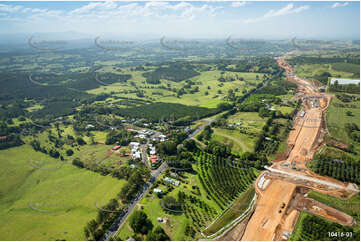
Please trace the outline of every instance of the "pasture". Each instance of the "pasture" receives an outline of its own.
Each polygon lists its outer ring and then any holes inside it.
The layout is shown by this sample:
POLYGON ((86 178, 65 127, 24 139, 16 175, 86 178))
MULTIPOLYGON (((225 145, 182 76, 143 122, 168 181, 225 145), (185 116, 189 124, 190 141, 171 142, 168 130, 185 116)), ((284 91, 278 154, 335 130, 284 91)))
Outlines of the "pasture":
MULTIPOLYGON (((190 93, 184 94, 179 98, 173 90, 179 90, 186 84, 185 80, 177 82, 161 79, 159 84, 148 84, 145 77, 141 75, 146 71, 138 71, 127 69, 122 69, 121 74, 129 74, 133 76, 125 83, 115 83, 111 85, 104 85, 92 90, 86 91, 91 94, 112 93, 116 96, 131 98, 140 98, 146 100, 151 100, 159 102, 163 102, 178 103, 186 105, 198 106, 210 108, 214 108, 221 102, 227 94, 229 90, 233 90, 236 95, 242 95, 242 93, 248 91, 261 82, 264 74, 260 73, 243 73, 213 70, 209 71, 202 71, 199 75, 186 79, 192 81, 196 84, 192 87, 198 86, 199 91, 192 94, 190 93), (236 79, 231 82, 219 82, 218 80, 221 76, 226 77, 243 77, 242 81, 236 79), (141 91, 144 93, 144 97, 138 97, 136 91, 141 91), (168 90, 162 87, 172 88, 172 90, 168 90)), ((104 67, 101 71, 112 71, 112 69, 108 67, 104 67)))
POLYGON ((333 77, 339 76, 342 78, 351 78, 354 74, 350 72, 347 72, 343 69, 336 68, 336 70, 335 70, 333 65, 331 64, 304 64, 300 65, 296 65, 294 68, 296 75, 302 77, 311 78, 314 76, 318 76, 322 74, 324 72, 329 72, 333 77))
POLYGON ((256 139, 256 137, 249 135, 241 133, 239 129, 230 130, 228 129, 215 128, 213 133, 212 136, 212 140, 214 140, 226 145, 228 145, 231 149, 233 153, 238 154, 245 152, 251 152, 254 150, 254 146, 256 139))
POLYGON ((1 166, 0 173, 0 181, 2 185, 0 189, 0 240, 85 240, 83 229, 87 222, 96 218, 98 212, 95 204, 100 207, 104 205, 120 191, 125 181, 105 176, 61 162, 39 152, 35 152, 28 144, 22 146, 5 150, 0 153, 1 166))
POLYGON ((331 136, 338 140, 346 142, 353 145, 355 150, 359 153, 359 143, 351 139, 347 133, 345 128, 345 124, 350 123, 354 123, 358 125, 360 124, 360 101, 356 101, 347 103, 354 106, 344 107, 334 105, 341 104, 346 104, 335 97, 333 97, 327 110, 326 117, 327 125, 331 136), (351 116, 347 115, 347 112, 351 112, 351 116))

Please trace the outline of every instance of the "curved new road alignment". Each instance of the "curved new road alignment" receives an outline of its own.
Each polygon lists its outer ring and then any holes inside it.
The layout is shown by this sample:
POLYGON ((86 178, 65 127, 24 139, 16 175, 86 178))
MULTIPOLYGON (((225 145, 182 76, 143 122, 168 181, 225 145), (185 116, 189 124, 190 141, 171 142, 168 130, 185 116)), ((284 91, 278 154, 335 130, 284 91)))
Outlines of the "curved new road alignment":
POLYGON ((321 105, 315 106, 308 102, 307 98, 302 100, 306 117, 316 118, 318 125, 307 125, 308 121, 302 122, 301 126, 294 125, 294 130, 290 132, 287 144, 293 148, 285 160, 275 162, 271 167, 265 167, 271 173, 281 176, 271 180, 270 184, 263 190, 256 189, 259 198, 257 202, 265 205, 257 207, 247 225, 241 240, 246 241, 263 241, 284 240, 293 232, 298 216, 292 216, 292 214, 299 214, 298 210, 288 206, 296 195, 304 195, 296 190, 297 187, 307 187, 314 191, 314 189, 306 185, 300 185, 299 180, 305 183, 323 185, 317 188, 326 194, 341 196, 344 193, 335 193, 335 190, 340 190, 345 192, 350 191, 355 194, 359 192, 356 188, 349 186, 342 182, 338 183, 330 178, 320 176, 311 172, 306 166, 307 162, 311 161, 315 152, 316 152, 322 143, 324 130, 320 123, 330 100, 330 96, 325 93, 320 93, 317 88, 309 84, 307 80, 295 76, 291 66, 285 61, 283 57, 278 57, 277 62, 280 67, 284 68, 288 76, 289 81, 297 84, 297 90, 300 94, 299 97, 319 96, 323 99, 319 99, 321 105), (325 104, 320 101, 327 100, 325 104), (291 167, 286 169, 282 167, 291 167))

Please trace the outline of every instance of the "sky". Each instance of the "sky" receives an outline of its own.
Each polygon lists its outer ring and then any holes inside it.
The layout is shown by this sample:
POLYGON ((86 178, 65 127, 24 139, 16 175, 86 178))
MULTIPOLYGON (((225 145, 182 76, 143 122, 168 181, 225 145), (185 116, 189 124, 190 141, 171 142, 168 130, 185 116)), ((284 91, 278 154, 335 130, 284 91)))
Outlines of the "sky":
POLYGON ((40 1, 34 2, 0 1, 0 34, 8 34, 23 33, 30 34, 37 33, 72 32, 91 37, 102 35, 126 36, 136 36, 140 38, 153 38, 161 36, 190 39, 195 38, 224 38, 231 36, 235 38, 258 39, 285 39, 295 37, 302 39, 359 39, 360 33, 360 2, 347 1, 327 2, 287 1, 272 2, 248 1, 129 1, 112 1, 48 2, 40 1))

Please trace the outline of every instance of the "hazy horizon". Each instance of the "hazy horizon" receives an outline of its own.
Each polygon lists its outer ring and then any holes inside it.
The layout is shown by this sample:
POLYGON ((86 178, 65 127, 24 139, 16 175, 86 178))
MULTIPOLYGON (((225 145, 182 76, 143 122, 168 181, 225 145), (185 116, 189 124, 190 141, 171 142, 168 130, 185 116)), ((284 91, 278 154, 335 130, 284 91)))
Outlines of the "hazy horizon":
POLYGON ((82 38, 93 38, 97 36, 114 36, 135 37, 146 40, 167 36, 169 38, 198 39, 224 39, 229 37, 247 39, 284 40, 293 38, 302 39, 327 40, 360 40, 360 23, 359 2, 309 2, 305 1, 281 2, 251 2, 247 1, 219 2, 215 1, 207 2, 198 2, 188 1, 170 2, 164 1, 144 2, 108 1, 102 2, 0 2, 0 35, 7 36, 43 34, 72 33, 82 38))

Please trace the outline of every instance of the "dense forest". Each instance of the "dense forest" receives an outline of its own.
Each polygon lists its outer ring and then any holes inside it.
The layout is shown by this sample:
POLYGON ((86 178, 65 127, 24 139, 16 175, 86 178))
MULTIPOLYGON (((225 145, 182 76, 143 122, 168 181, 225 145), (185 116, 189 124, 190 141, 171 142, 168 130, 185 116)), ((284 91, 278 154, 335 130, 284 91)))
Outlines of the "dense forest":
POLYGON ((144 73, 143 76, 147 78, 146 79, 149 84, 159 84, 161 79, 164 79, 176 82, 180 82, 181 81, 195 76, 201 74, 194 70, 196 69, 191 64, 185 63, 170 63, 168 66, 164 67, 159 67, 157 68, 153 71, 144 73))
POLYGON ((130 108, 123 108, 115 110, 116 114, 121 116, 133 118, 145 118, 152 121, 158 121, 164 119, 173 119, 174 122, 178 119, 181 119, 185 117, 189 117, 193 120, 204 117, 209 116, 218 112, 220 110, 193 106, 188 106, 180 104, 170 103, 154 103, 130 108))

